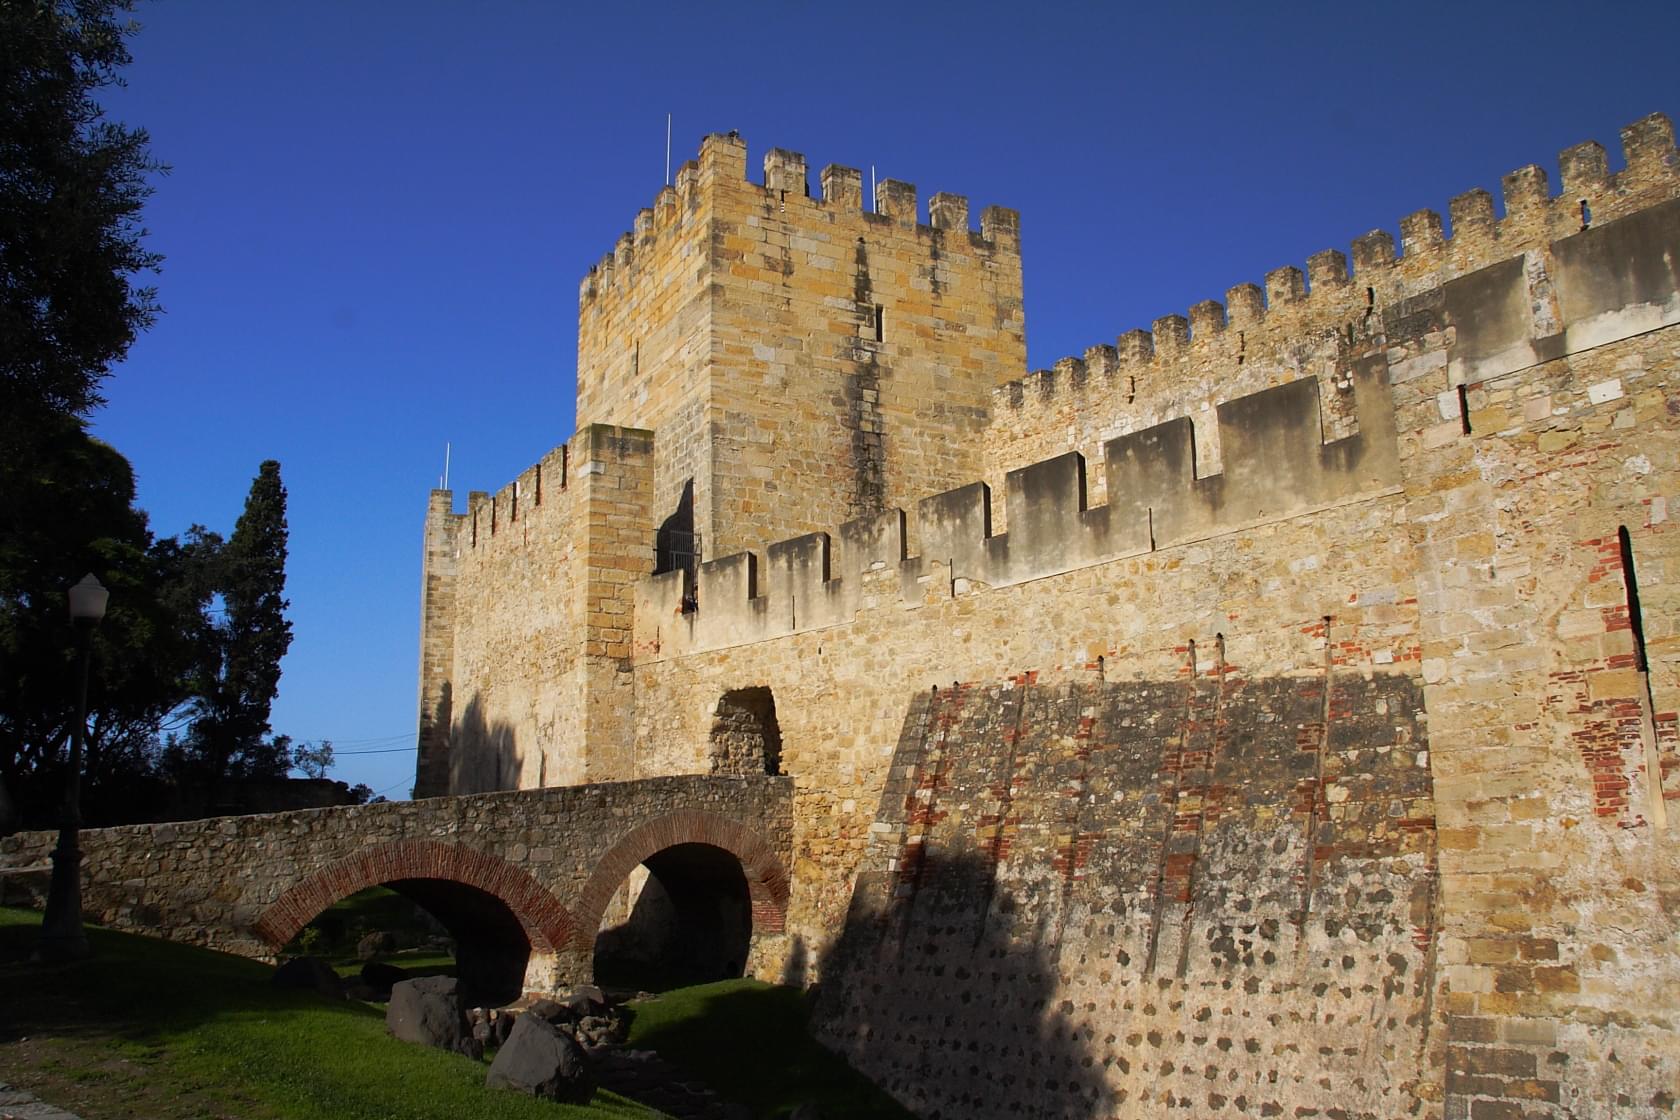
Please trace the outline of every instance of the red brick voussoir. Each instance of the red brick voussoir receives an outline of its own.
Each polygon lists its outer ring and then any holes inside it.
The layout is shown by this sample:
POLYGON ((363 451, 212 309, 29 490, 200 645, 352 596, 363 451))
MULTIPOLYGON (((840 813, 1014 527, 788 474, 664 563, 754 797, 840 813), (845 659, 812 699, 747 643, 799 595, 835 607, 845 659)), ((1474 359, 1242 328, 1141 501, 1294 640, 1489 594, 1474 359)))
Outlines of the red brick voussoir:
POLYGON ((773 848, 761 837, 733 819, 702 810, 680 810, 644 823, 631 831, 602 857, 576 902, 575 948, 590 949, 609 899, 632 870, 648 858, 669 847, 687 843, 702 843, 722 849, 738 858, 748 885, 754 934, 784 932, 789 891, 789 875, 773 848))
POLYGON ((578 927, 570 911, 525 871, 494 854, 463 845, 436 841, 400 840, 375 846, 315 873, 285 892, 256 919, 252 930, 276 951, 292 939, 307 923, 333 903, 370 886, 402 879, 439 879, 460 883, 487 892, 506 904, 522 926, 534 952, 552 952, 571 942, 578 927))

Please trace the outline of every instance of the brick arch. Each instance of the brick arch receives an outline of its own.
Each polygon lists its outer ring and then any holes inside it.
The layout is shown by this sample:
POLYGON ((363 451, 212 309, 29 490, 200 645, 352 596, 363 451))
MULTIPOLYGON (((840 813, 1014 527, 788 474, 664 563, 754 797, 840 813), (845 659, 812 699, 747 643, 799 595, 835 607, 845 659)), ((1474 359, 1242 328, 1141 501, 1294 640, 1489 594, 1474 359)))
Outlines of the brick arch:
POLYGON ((602 857, 576 901, 575 948, 592 952, 600 921, 613 894, 629 874, 646 859, 667 848, 684 843, 703 843, 725 850, 737 858, 745 875, 750 899, 753 934, 785 932, 790 879, 778 855, 762 837, 737 821, 703 810, 683 810, 645 822, 629 832, 602 857))
POLYGON ((474 887, 502 901, 518 920, 535 953, 552 953, 566 946, 574 937, 575 921, 570 911, 524 870, 487 851, 436 841, 395 841, 369 848, 312 874, 283 893, 253 924, 253 931, 274 950, 282 947, 316 916, 337 901, 367 887, 401 879, 438 879, 474 887))

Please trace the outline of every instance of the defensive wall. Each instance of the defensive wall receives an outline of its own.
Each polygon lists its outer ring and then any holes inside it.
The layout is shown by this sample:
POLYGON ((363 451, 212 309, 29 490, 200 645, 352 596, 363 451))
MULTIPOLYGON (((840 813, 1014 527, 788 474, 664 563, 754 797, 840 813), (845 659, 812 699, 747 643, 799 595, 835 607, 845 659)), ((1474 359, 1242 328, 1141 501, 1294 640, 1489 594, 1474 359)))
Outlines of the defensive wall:
MULTIPOLYGON (((649 575, 666 501, 619 506, 614 560, 639 573, 609 594, 614 681, 604 740, 629 775, 708 773, 740 758, 730 696, 774 696, 775 766, 795 783, 787 974, 821 975, 827 1037, 925 1113, 1090 1115, 1629 1116, 1669 1115, 1680 1092, 1672 827, 1677 732, 1676 551, 1666 503, 1675 490, 1680 330, 1680 170, 1669 120, 1655 115, 1624 129, 1620 170, 1591 142, 1562 153, 1560 195, 1537 166, 1505 177, 1502 214, 1483 190, 1402 220, 1399 241, 1380 231, 1291 267, 1032 376, 990 387, 975 472, 821 530, 805 507, 760 494, 743 552, 649 575), (961 1096, 971 1066, 988 1088, 961 1096)), ((427 546, 457 566, 448 644, 434 672, 459 695, 550 688, 525 654, 461 658, 545 607, 556 564, 594 571, 590 556, 508 541, 507 559, 430 533, 427 546)), ((653 465, 602 460, 600 479, 659 477, 665 434, 656 424, 644 436, 653 465)), ((580 718, 580 737, 542 750, 593 760, 594 726, 580 718)), ((437 749, 452 758, 476 742, 457 718, 437 749)), ((510 737, 539 739, 530 715, 507 709, 510 737)), ((834 427, 840 418, 790 407, 784 421, 834 427)), ((744 435, 728 422, 705 437, 717 446, 744 435)))
MULTIPOLYGON (((269 960, 306 924, 335 902, 372 885, 388 885, 423 905, 451 931, 463 980, 491 1003, 590 979, 597 932, 615 894, 635 867, 681 845, 707 845, 732 855, 745 878, 752 932, 748 960, 734 963, 761 971, 783 958, 792 800, 786 779, 677 777, 82 831, 83 909, 89 919, 116 928, 269 960)), ((37 831, 0 838, 0 872, 46 865, 57 834, 37 831)))

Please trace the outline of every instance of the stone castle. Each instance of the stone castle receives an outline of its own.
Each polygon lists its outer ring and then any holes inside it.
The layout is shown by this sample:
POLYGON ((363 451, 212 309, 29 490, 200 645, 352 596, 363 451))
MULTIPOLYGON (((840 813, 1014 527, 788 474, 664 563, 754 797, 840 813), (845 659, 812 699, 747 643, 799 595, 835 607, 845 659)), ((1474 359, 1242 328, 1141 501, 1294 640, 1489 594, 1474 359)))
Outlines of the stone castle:
POLYGON ((859 171, 827 166, 814 193, 802 155, 774 148, 752 183, 739 137, 714 134, 582 282, 576 434, 496 493, 432 493, 425 534, 418 797, 690 775, 789 775, 793 792, 784 938, 755 943, 751 972, 821 980, 820 1026, 827 1040, 924 1116, 1667 1117, 1680 1101, 1680 864, 1669 818, 1680 748, 1680 544, 1666 502, 1680 493, 1680 167, 1670 120, 1654 115, 1623 129, 1620 169, 1595 142, 1562 153, 1560 194, 1536 165, 1451 200, 1448 225, 1431 210, 1332 250, 1034 374, 1026 368, 1018 215, 946 195, 887 180, 866 211, 859 171))

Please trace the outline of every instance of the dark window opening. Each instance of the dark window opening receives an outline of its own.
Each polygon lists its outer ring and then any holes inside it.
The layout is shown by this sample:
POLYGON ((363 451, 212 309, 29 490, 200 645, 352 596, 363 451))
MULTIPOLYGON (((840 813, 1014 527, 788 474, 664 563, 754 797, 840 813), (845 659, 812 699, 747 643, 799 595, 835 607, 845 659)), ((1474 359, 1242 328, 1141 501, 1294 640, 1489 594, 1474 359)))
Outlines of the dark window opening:
POLYGON ((781 774, 782 741, 772 691, 766 687, 751 687, 725 692, 716 709, 711 734, 711 773, 744 776, 759 774, 781 774))
POLYGON ((1467 389, 1466 385, 1460 384, 1457 388, 1457 396, 1462 432, 1467 435, 1472 433, 1472 428, 1468 404, 1467 389))
POLYGON ((1589 228, 1591 221, 1591 212, 1588 200, 1582 198, 1579 205, 1580 209, 1581 229, 1583 232, 1589 228))
POLYGON ((874 305, 874 331, 875 341, 880 342, 884 341, 884 309, 882 305, 874 305))

